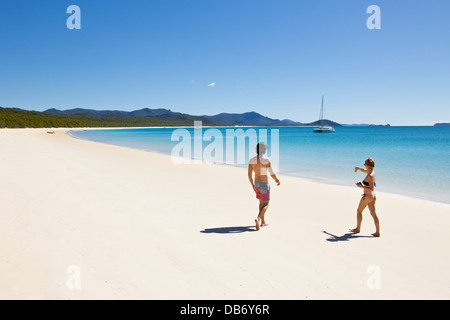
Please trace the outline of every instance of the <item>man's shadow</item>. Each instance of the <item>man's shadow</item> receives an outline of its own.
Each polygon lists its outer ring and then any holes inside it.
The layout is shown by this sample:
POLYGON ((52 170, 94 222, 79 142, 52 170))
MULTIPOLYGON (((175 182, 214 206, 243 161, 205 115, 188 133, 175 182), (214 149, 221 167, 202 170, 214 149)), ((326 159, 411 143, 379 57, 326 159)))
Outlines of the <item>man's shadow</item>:
POLYGON ((328 231, 321 231, 324 233, 330 236, 330 237, 331 238, 325 239, 330 242, 349 241, 350 239, 361 238, 375 238, 372 236, 364 236, 356 234, 352 232, 349 232, 341 236, 337 236, 327 232, 328 231))
POLYGON ((210 233, 229 234, 233 234, 247 232, 252 232, 256 231, 255 226, 238 226, 234 227, 226 227, 210 228, 202 230, 201 233, 210 233))

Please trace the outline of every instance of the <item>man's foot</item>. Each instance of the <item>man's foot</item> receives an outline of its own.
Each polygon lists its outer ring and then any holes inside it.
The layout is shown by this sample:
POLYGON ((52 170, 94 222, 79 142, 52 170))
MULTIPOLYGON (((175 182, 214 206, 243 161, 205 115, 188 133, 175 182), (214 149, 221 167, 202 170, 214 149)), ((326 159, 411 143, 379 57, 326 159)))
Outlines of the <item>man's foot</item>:
POLYGON ((355 229, 349 229, 349 231, 354 233, 358 233, 361 231, 357 228, 353 228, 355 229))
POLYGON ((255 219, 256 229, 257 231, 260 230, 260 226, 258 220, 259 219, 255 219))
POLYGON ((371 235, 375 237, 380 237, 380 233, 376 232, 372 234, 371 235))

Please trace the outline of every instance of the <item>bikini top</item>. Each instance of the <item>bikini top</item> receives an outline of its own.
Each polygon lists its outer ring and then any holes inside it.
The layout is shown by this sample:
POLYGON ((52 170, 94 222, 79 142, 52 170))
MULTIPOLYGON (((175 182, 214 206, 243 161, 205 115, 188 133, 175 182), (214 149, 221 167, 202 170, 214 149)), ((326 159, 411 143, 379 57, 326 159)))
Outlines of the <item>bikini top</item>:
MULTIPOLYGON (((362 183, 363 185, 368 186, 369 186, 369 183, 367 181, 363 180, 362 183)), ((376 187, 376 181, 374 184, 374 187, 376 187)))

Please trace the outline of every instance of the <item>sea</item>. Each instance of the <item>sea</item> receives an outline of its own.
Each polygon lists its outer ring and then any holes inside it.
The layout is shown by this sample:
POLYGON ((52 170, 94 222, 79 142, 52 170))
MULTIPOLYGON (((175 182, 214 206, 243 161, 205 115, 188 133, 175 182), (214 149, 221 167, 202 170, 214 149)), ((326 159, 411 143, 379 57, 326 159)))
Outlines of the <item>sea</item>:
POLYGON ((356 182, 364 179, 365 174, 359 171, 355 173, 355 166, 364 168, 364 161, 368 158, 375 160, 376 190, 450 204, 450 175, 448 171, 450 164, 450 126, 351 126, 335 127, 335 133, 313 133, 313 127, 204 127, 199 125, 190 127, 177 127, 75 130, 69 132, 73 137, 104 143, 171 155, 174 163, 184 162, 196 165, 202 160, 223 165, 246 166, 250 158, 256 155, 256 143, 263 141, 268 145, 267 155, 270 159, 275 170, 279 174, 301 177, 326 183, 351 186, 356 182))

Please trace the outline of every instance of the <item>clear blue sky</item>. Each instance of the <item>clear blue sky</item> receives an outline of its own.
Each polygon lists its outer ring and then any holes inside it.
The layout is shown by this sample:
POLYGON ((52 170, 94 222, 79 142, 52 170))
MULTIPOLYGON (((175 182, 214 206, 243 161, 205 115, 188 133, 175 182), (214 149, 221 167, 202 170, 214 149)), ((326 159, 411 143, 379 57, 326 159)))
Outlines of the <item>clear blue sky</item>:
POLYGON ((68 109, 77 108, 131 110, 160 107, 196 115, 253 111, 275 118, 308 122, 316 120, 319 114, 321 95, 325 95, 325 117, 341 123, 376 123, 398 125, 427 125, 442 121, 450 122, 450 0, 369 0, 340 1, 332 0, 139 0, 128 1, 72 0, 0 0, 0 106, 40 111, 50 108, 68 109), (381 30, 370 30, 366 27, 367 7, 374 4, 381 8, 381 30), (73 3, 81 8, 81 30, 68 30, 66 8, 73 3))

